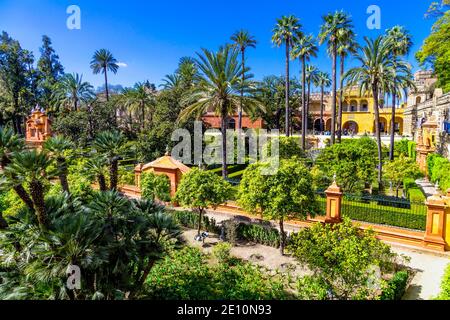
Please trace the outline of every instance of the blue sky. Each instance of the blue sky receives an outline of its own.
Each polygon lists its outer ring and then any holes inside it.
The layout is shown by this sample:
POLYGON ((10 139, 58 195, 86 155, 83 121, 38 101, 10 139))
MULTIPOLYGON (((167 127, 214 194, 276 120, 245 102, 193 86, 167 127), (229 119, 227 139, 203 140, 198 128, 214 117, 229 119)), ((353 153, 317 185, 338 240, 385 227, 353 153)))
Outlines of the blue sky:
MULTIPOLYGON (((259 40, 257 48, 248 50, 248 64, 258 80, 269 74, 282 75, 284 71, 284 51, 280 48, 275 48, 271 42, 271 32, 277 18, 283 15, 293 14, 299 17, 305 32, 317 35, 321 22, 321 18, 325 13, 343 9, 351 14, 359 40, 364 36, 374 37, 384 30, 397 24, 403 25, 413 34, 414 46, 409 59, 417 69, 414 54, 430 31, 433 21, 423 18, 431 0, 238 0, 217 1, 203 0, 127 1, 107 0, 0 0, 0 30, 5 30, 14 38, 20 41, 23 47, 33 51, 38 58, 42 34, 50 35, 54 46, 67 72, 79 72, 96 87, 102 85, 102 75, 93 75, 88 65, 95 50, 108 48, 119 61, 127 65, 119 70, 118 74, 110 77, 110 83, 130 86, 139 81, 147 80, 159 84, 164 76, 176 69, 179 58, 183 56, 193 56, 202 48, 214 49, 229 41, 230 34, 244 27, 259 40), (81 30, 70 30, 65 26, 68 15, 65 11, 69 5, 78 5, 81 10, 81 30), (381 30, 369 30, 366 26, 368 5, 377 4, 381 9, 381 30)), ((323 46, 319 56, 311 62, 327 72, 332 66, 323 46)), ((299 62, 291 62, 292 72, 296 76, 299 71, 299 62)))

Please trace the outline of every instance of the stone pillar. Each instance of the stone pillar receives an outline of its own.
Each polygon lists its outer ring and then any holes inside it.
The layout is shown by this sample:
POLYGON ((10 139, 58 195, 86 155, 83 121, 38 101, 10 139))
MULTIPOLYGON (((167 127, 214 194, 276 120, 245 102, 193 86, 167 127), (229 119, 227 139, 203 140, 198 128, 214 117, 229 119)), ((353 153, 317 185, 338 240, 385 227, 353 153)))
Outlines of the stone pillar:
POLYGON ((446 199, 439 194, 435 194, 427 199, 426 204, 428 208, 427 211, 427 218, 426 231, 423 243, 425 247, 441 251, 445 251, 446 246, 445 239, 445 217, 447 205, 446 203, 446 199))
POLYGON ((338 223, 342 221, 341 211, 343 194, 342 189, 336 184, 335 180, 332 185, 325 191, 327 198, 327 203, 325 223, 338 223))

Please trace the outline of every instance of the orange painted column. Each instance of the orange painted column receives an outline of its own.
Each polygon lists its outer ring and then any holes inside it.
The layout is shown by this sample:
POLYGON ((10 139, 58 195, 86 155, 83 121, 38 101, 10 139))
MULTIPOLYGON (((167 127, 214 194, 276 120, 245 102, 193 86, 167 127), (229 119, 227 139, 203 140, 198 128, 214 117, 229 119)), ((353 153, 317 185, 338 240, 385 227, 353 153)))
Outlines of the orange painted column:
POLYGON ((445 239, 446 219, 446 212, 448 207, 446 203, 446 199, 440 195, 436 194, 428 198, 426 202, 427 208, 427 218, 426 231, 424 239, 424 246, 428 248, 433 249, 440 251, 445 251, 446 245, 445 239))
POLYGON ((326 217, 325 220, 326 223, 338 223, 342 222, 342 217, 341 213, 343 193, 341 188, 334 182, 325 192, 327 199, 326 217))

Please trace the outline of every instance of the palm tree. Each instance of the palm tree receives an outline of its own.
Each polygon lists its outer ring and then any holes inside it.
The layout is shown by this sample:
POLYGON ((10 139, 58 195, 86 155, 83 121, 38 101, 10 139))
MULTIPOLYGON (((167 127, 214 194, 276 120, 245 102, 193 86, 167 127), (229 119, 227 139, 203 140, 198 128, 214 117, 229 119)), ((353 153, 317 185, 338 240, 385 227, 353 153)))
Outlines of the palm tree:
MULTIPOLYGON (((155 89, 151 86, 146 83, 137 83, 133 89, 125 91, 123 95, 125 106, 132 112, 141 112, 141 128, 143 132, 145 128, 146 110, 152 110, 155 105, 155 89)), ((153 110, 150 113, 150 122, 152 122, 152 118, 153 110)))
POLYGON ((180 86, 181 82, 181 77, 179 74, 175 73, 174 74, 166 75, 163 80, 162 78, 163 84, 159 85, 165 90, 171 90, 176 88, 180 86))
POLYGON ((285 107, 286 111, 285 118, 285 132, 286 136, 290 136, 290 109, 289 105, 290 83, 289 69, 290 53, 290 48, 292 47, 294 38, 295 37, 299 36, 301 26, 297 17, 291 15, 289 16, 283 16, 279 19, 277 19, 277 23, 273 30, 272 42, 278 46, 278 47, 284 44, 286 53, 285 58, 285 66, 286 75, 285 90, 285 107))
POLYGON ((107 172, 106 168, 107 164, 107 159, 100 155, 94 155, 88 159, 85 165, 85 170, 88 177, 94 180, 96 179, 98 181, 100 190, 101 192, 107 191, 106 176, 107 172))
POLYGON ((93 87, 87 82, 83 82, 82 75, 76 74, 66 74, 56 86, 55 90, 53 94, 53 101, 58 105, 63 105, 77 112, 80 102, 84 102, 85 103, 91 100, 95 96, 93 87))
MULTIPOLYGON (((241 58, 242 70, 245 70, 245 52, 247 48, 255 48, 257 43, 254 37, 249 34, 247 30, 240 30, 235 33, 231 36, 231 40, 234 42, 234 46, 240 50, 241 54, 241 58)), ((244 88, 242 86, 241 91, 241 99, 238 116, 238 130, 242 129, 243 105, 244 88)), ((242 75, 242 85, 245 81, 245 71, 242 75)))
POLYGON ((93 146, 96 151, 107 158, 110 166, 110 190, 117 190, 118 182, 118 163, 121 158, 124 151, 126 140, 125 136, 121 133, 116 131, 106 131, 98 134, 93 143, 93 146))
POLYGON ((338 110, 337 125, 337 139, 340 144, 342 136, 342 122, 343 104, 344 84, 345 64, 345 60, 349 54, 355 54, 357 50, 358 45, 355 39, 356 36, 353 30, 353 26, 351 25, 351 21, 350 16, 347 16, 348 22, 347 26, 338 30, 337 37, 337 54, 340 59, 340 75, 339 98, 338 110))
POLYGON ((324 89, 330 86, 331 84, 331 79, 329 74, 325 72, 319 71, 318 74, 316 81, 315 86, 320 87, 321 91, 321 97, 320 118, 320 130, 323 135, 324 129, 324 120, 323 116, 324 112, 324 89))
MULTIPOLYGON (((386 32, 387 41, 389 41, 391 46, 391 52, 394 57, 399 57, 407 55, 410 51, 412 46, 412 38, 407 30, 400 26, 395 26, 386 32)), ((394 154, 395 132, 395 124, 396 106, 397 90, 394 89, 392 92, 392 106, 390 138, 390 161, 394 160, 394 154)), ((397 80, 399 80, 395 74, 393 80, 394 81, 393 86, 395 89, 397 86, 397 80)), ((401 85, 406 85, 406 83, 402 83, 401 85)))
POLYGON ((363 95, 367 93, 371 94, 374 100, 375 127, 378 149, 378 156, 379 160, 378 169, 378 184, 381 191, 383 185, 382 176, 382 166, 383 162, 382 153, 382 145, 380 129, 379 104, 379 94, 381 89, 392 87, 392 74, 394 74, 394 63, 390 51, 391 49, 388 42, 381 36, 373 40, 365 37, 365 46, 354 56, 360 65, 351 69, 346 73, 345 77, 348 81, 348 86, 358 85, 360 89, 360 94, 363 95))
POLYGON ((339 30, 344 29, 349 29, 351 28, 349 17, 343 11, 337 11, 333 14, 328 14, 323 17, 323 22, 319 36, 319 43, 322 44, 326 41, 328 41, 328 47, 331 48, 332 66, 332 101, 331 138, 331 144, 335 144, 336 116, 337 86, 337 68, 338 42, 339 30))
POLYGON ((306 71, 307 91, 306 112, 306 117, 305 128, 307 133, 308 127, 308 119, 310 104, 311 88, 311 84, 315 84, 318 80, 318 73, 319 71, 317 67, 313 65, 307 65, 306 67, 306 71))
POLYGON ((61 135, 57 135, 47 140, 44 144, 44 149, 55 159, 57 166, 59 179, 63 190, 69 194, 70 194, 69 186, 67 178, 68 172, 68 167, 65 152, 73 148, 73 143, 61 135))
POLYGON ((318 48, 315 43, 313 35, 308 35, 298 34, 294 39, 294 44, 291 56, 299 59, 302 67, 302 132, 302 142, 301 144, 304 151, 306 148, 306 143, 307 125, 304 124, 307 123, 306 98, 306 62, 310 60, 311 57, 316 57, 317 55, 318 48))
MULTIPOLYGON (((226 133, 228 116, 234 112, 240 104, 241 98, 240 93, 243 88, 245 93, 252 91, 252 86, 249 81, 253 76, 244 70, 238 60, 239 53, 236 49, 229 46, 219 48, 221 49, 216 53, 203 49, 202 54, 198 53, 197 65, 201 73, 197 84, 183 99, 183 105, 187 106, 179 115, 179 121, 186 120, 189 116, 194 115, 200 117, 208 110, 214 110, 221 118, 222 144, 222 174, 225 179, 228 175, 227 163, 226 133), (241 78, 243 73, 245 73, 244 81, 243 85, 241 78)), ((260 102, 249 95, 244 95, 243 100, 244 107, 249 108, 245 111, 250 114, 254 108, 261 106, 260 102)))
POLYGON ((15 155, 11 163, 4 170, 9 177, 14 177, 23 184, 27 184, 29 187, 34 210, 36 214, 39 224, 42 229, 47 229, 49 226, 49 219, 46 211, 44 197, 44 184, 55 175, 50 168, 52 162, 45 152, 40 152, 36 150, 29 150, 15 154, 15 155))
POLYGON ((117 61, 114 57, 111 52, 105 49, 102 49, 95 52, 90 65, 94 74, 104 73, 105 82, 106 98, 109 102, 109 96, 108 81, 107 72, 110 71, 116 74, 119 68, 117 61))

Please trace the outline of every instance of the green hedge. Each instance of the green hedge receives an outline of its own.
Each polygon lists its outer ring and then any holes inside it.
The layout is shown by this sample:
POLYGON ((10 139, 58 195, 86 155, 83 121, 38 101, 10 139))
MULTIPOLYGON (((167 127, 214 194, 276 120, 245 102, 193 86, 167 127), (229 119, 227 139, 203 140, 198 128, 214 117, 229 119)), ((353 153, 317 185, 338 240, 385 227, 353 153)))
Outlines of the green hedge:
POLYGON ((419 186, 416 184, 414 179, 410 178, 406 178, 403 182, 403 186, 405 194, 411 202, 423 202, 427 199, 426 198, 419 186))
POLYGON ((401 300, 404 295, 406 291, 407 286, 409 277, 408 271, 400 271, 395 274, 392 279, 388 282, 387 286, 383 291, 380 297, 380 300, 401 300))
POLYGON ((239 239, 244 240, 251 241, 256 243, 273 247, 278 248, 280 245, 280 238, 279 231, 273 227, 260 225, 250 224, 241 223, 237 229, 237 234, 239 239))
MULTIPOLYGON (((427 210, 425 205, 412 203, 410 209, 378 205, 375 201, 360 202, 353 200, 344 199, 342 206, 342 214, 353 220, 364 222, 400 227, 417 230, 426 230, 426 214, 427 210)), ((326 199, 322 198, 318 198, 318 202, 326 202, 326 199)))
MULTIPOLYGON (((173 210, 165 209, 181 226, 192 229, 197 229, 198 225, 199 214, 195 212, 189 211, 181 211, 173 210)), ((220 232, 220 228, 216 223, 215 219, 204 216, 202 223, 202 228, 209 232, 218 234, 220 232)))

